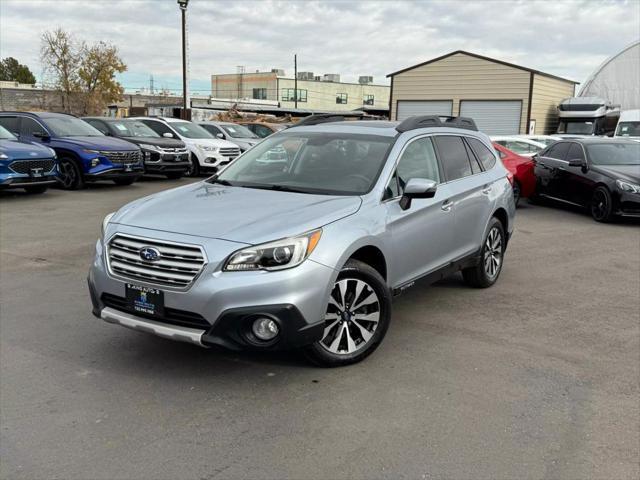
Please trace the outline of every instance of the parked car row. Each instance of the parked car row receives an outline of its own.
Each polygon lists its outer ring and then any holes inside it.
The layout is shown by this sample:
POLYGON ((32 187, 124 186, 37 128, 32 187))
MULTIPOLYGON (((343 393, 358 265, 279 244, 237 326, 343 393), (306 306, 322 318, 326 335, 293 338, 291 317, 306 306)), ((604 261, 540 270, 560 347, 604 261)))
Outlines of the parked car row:
POLYGON ((46 112, 6 112, 0 112, 0 124, 3 128, 0 143, 3 152, 0 157, 0 188, 24 188, 29 192, 44 192, 51 185, 58 184, 63 188, 71 190, 82 188, 86 183, 107 179, 119 185, 128 185, 144 174, 158 174, 174 180, 185 175, 195 176, 214 173, 260 142, 264 136, 278 129, 274 124, 251 123, 247 126, 225 122, 192 122, 173 118, 155 117, 112 118, 108 117, 90 117, 80 118, 66 114, 46 112), (260 136, 250 129, 260 130, 260 136))

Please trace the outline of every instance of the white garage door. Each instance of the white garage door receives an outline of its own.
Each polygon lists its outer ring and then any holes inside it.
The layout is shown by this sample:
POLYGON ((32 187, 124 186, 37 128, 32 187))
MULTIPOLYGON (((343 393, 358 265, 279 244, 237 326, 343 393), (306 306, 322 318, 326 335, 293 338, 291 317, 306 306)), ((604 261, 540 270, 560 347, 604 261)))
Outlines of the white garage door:
POLYGON ((492 135, 503 135, 516 134, 520 133, 520 125, 522 101, 461 101, 460 106, 460 116, 469 117, 473 118, 480 131, 492 135))
POLYGON ((399 100, 397 103, 397 120, 401 121, 409 117, 419 115, 437 115, 452 116, 452 101, 415 101, 399 100))

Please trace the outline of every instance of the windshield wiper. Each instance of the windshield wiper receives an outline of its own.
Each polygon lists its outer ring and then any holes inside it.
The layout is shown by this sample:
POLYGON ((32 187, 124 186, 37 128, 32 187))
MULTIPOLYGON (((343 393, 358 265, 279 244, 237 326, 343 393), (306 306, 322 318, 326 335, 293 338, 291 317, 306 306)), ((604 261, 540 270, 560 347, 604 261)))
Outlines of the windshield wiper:
POLYGON ((246 184, 242 185, 237 185, 244 188, 250 188, 267 190, 288 192, 299 193, 311 193, 309 190, 282 185, 262 184, 246 184))
POLYGON ((217 176, 215 176, 206 181, 208 182, 206 183, 216 184, 220 184, 226 186, 233 186, 229 181, 217 178, 217 176))

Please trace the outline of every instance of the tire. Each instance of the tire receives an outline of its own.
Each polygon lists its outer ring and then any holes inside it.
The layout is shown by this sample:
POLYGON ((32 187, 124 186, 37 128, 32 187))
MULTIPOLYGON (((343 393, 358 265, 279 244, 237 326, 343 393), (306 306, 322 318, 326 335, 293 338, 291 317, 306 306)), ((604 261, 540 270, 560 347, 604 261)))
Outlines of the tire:
POLYGON ((513 189, 514 201, 516 207, 518 207, 520 201, 521 195, 521 187, 520 183, 516 180, 514 179, 513 189))
POLYGON ((501 272, 506 244, 506 237, 502 223, 497 218, 493 217, 491 221, 486 235, 483 241, 481 253, 481 260, 476 266, 467 268, 462 271, 463 277, 466 283, 471 286, 477 288, 486 288, 492 286, 497 280, 501 272))
POLYGON ((128 186, 133 184, 137 179, 137 177, 127 177, 123 178, 119 178, 113 179, 113 181, 116 185, 121 186, 128 186))
POLYGON ((200 167, 199 162, 196 156, 192 153, 190 155, 190 160, 191 164, 189 168, 184 174, 184 176, 191 177, 196 177, 200 175, 200 167))
POLYGON ((176 180, 182 178, 184 174, 183 172, 169 172, 165 174, 168 179, 176 180))
POLYGON ((303 349, 305 356, 316 365, 326 367, 335 367, 353 364, 362 360, 372 353, 383 340, 391 320, 391 296, 390 291, 381 275, 369 265, 355 260, 349 260, 341 270, 330 295, 325 316, 325 328, 323 338, 303 349))
POLYGON ((605 223, 611 221, 613 217, 613 202, 612 197, 607 187, 601 186, 595 189, 593 193, 591 203, 590 201, 589 209, 593 219, 598 222, 605 223))
POLYGON ((32 186, 24 187, 26 192, 30 194, 41 194, 47 191, 48 187, 48 186, 44 185, 41 185, 37 186, 32 186))
POLYGON ((82 177, 82 173, 77 162, 73 159, 68 157, 64 157, 59 160, 60 184, 61 188, 68 190, 76 190, 84 187, 84 182, 82 177))

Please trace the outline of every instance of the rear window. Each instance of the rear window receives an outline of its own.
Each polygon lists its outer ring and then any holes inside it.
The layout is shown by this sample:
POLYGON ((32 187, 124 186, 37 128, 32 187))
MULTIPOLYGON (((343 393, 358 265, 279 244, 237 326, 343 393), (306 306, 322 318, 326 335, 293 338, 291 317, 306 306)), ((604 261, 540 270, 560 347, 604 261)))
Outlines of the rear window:
POLYGON ((13 117, 5 116, 0 116, 0 126, 4 127, 7 130, 11 133, 16 135, 19 134, 18 121, 19 121, 18 117, 12 116, 13 117))
POLYGON ((467 137, 467 141, 475 154, 480 161, 485 170, 488 170, 494 167, 496 161, 495 156, 482 142, 474 138, 467 137))

